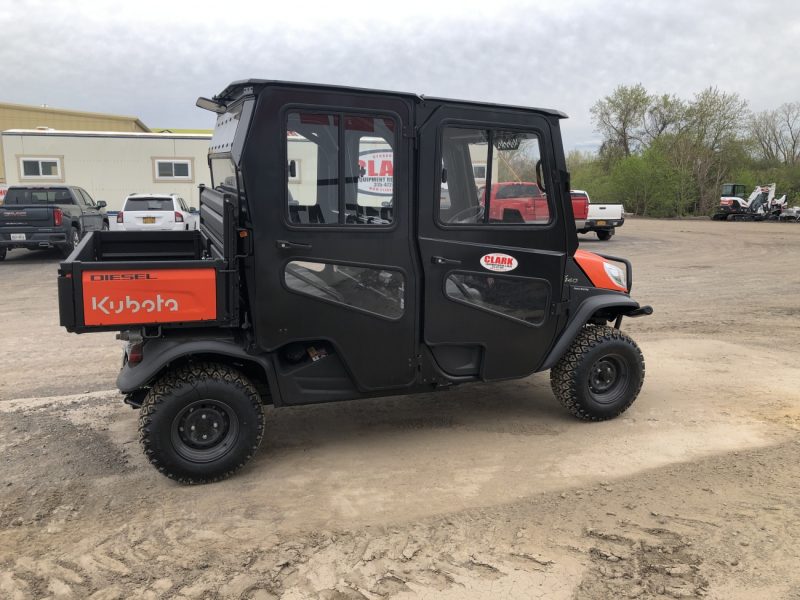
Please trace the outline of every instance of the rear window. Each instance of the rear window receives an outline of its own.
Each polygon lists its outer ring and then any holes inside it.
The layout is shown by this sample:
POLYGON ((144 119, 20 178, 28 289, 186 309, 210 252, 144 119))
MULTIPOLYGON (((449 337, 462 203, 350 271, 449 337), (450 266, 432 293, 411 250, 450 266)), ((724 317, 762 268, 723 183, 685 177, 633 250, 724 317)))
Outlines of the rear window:
POLYGON ((28 189, 22 188, 8 188, 5 198, 5 205, 42 204, 52 203, 57 204, 73 204, 72 196, 67 188, 28 189))
POLYGON ((128 199, 125 204, 124 211, 173 211, 173 199, 155 198, 136 198, 134 199, 128 199))
POLYGON ((542 195, 537 185, 533 184, 514 184, 510 185, 505 185, 500 187, 496 195, 497 199, 523 198, 538 197, 542 195))

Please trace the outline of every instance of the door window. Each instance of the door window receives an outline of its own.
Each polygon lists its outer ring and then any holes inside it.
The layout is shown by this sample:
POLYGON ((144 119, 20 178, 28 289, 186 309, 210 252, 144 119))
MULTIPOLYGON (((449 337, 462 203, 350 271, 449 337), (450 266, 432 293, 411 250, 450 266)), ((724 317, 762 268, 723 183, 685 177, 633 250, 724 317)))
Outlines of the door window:
POLYGON ((287 153, 287 202, 289 223, 303 225, 388 225, 392 223, 396 190, 394 177, 395 120, 385 117, 299 112, 289 112, 287 119, 286 135, 287 153))
POLYGON ((95 205, 93 201, 87 192, 80 188, 76 188, 75 190, 82 199, 85 205, 91 207, 95 205))
POLYGON ((392 319, 400 318, 404 311, 404 301, 405 279, 402 273, 396 270, 307 261, 291 261, 285 266, 284 277, 285 284, 291 291, 366 311, 392 319))
POLYGON ((546 280, 508 276, 487 275, 471 273, 451 273, 445 281, 445 291, 448 298, 475 306, 479 308, 533 325, 538 325, 544 321, 549 301, 549 284, 546 280))
POLYGON ((541 150, 538 137, 535 133, 497 129, 481 129, 461 127, 444 127, 442 135, 441 180, 438 221, 447 225, 545 225, 551 221, 550 204, 539 176, 541 164, 541 150))

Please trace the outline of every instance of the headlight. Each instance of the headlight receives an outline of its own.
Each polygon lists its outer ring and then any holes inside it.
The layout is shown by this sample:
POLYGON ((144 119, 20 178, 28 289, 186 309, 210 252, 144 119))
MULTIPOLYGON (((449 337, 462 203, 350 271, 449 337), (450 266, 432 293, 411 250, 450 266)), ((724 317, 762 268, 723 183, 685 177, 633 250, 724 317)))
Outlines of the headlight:
POLYGON ((617 266, 608 262, 604 262, 604 268, 606 273, 613 282, 622 288, 627 290, 626 272, 617 266))

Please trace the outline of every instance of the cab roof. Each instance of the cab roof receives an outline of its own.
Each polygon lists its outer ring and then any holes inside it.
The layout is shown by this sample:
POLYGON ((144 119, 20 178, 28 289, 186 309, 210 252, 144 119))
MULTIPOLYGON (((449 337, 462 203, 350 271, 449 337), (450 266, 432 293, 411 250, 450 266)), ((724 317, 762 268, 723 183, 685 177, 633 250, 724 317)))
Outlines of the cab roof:
POLYGON ((223 112, 228 105, 243 97, 260 93, 264 88, 273 86, 303 88, 309 88, 321 90, 351 92, 366 94, 389 95, 399 97, 403 97, 418 103, 432 101, 447 104, 454 104, 522 110, 556 117, 560 119, 569 117, 564 112, 553 109, 531 107, 493 103, 433 97, 403 92, 370 89, 357 87, 258 79, 249 79, 231 82, 225 89, 210 100, 203 98, 198 99, 197 106, 216 112, 223 112), (210 105, 217 105, 216 109, 210 105))

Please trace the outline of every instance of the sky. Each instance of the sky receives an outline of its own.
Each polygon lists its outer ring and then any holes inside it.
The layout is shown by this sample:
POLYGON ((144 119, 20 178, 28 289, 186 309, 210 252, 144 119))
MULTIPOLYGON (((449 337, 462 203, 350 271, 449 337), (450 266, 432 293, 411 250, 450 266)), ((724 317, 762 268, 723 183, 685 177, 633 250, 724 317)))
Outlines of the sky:
POLYGON ((565 149, 595 150, 601 141, 591 122, 589 107, 621 85, 643 84, 650 93, 673 93, 687 99, 708 86, 740 94, 755 112, 800 100, 800 8, 798 0, 625 1, 541 0, 535 2, 403 0, 395 3, 378 0, 224 2, 144 0, 134 2, 1 0, 0 9, 0 101, 136 116, 150 127, 213 128, 214 115, 195 107, 197 97, 218 94, 230 81, 252 78, 327 83, 410 92, 434 96, 561 109, 571 117, 561 125, 565 149))

